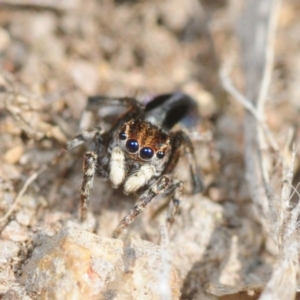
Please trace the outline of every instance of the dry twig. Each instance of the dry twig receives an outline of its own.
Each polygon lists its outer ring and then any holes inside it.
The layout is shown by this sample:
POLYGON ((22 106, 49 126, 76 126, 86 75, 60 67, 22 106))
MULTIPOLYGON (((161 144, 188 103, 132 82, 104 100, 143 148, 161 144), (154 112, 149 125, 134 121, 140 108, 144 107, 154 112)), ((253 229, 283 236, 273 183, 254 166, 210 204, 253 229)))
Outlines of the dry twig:
POLYGON ((7 220, 14 211, 25 193, 30 185, 35 181, 42 172, 44 172, 47 167, 45 166, 38 171, 34 173, 27 179, 22 188, 19 192, 14 202, 10 208, 5 214, 4 216, 0 218, 0 223, 3 223, 7 221, 7 220))
POLYGON ((43 166, 37 171, 35 172, 27 179, 22 188, 19 192, 14 202, 10 208, 5 214, 4 216, 0 218, 0 224, 6 222, 7 220, 15 210, 21 199, 27 190, 30 185, 46 170, 56 165, 57 165, 61 158, 65 155, 66 151, 67 150, 63 149, 62 150, 58 152, 56 156, 47 164, 43 166))
POLYGON ((270 237, 276 241, 280 257, 275 267, 271 278, 261 296, 260 300, 279 299, 294 299, 297 287, 297 275, 299 267, 298 256, 298 247, 296 235, 297 222, 300 210, 300 204, 296 205, 293 210, 289 212, 291 195, 293 191, 292 184, 295 149, 292 154, 293 159, 282 178, 283 184, 281 190, 272 184, 272 178, 276 176, 272 172, 273 156, 266 140, 277 153, 277 160, 280 159, 280 164, 283 168, 284 157, 264 120, 264 106, 272 76, 273 58, 273 43, 280 4, 280 0, 248 0, 243 18, 240 35, 242 47, 242 55, 246 81, 246 96, 239 93, 222 70, 221 77, 224 88, 240 103, 245 107, 246 111, 244 126, 246 175, 252 198, 256 208, 259 212, 260 219, 270 237))

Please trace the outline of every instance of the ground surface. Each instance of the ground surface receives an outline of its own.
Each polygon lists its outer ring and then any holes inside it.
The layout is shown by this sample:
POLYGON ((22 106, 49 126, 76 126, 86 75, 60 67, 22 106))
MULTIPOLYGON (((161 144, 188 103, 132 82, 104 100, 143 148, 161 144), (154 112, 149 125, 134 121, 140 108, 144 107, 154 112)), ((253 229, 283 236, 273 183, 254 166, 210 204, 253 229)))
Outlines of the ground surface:
MULTIPOLYGON (((42 243, 45 236, 51 236, 68 226, 81 227, 102 236, 109 236, 122 217, 133 205, 135 198, 124 196, 121 191, 112 189, 109 183, 96 179, 88 224, 82 225, 78 222, 79 192, 81 181, 81 161, 84 148, 68 154, 56 167, 45 171, 20 194, 26 180, 54 157, 70 138, 89 125, 90 119, 81 119, 88 95, 135 96, 141 101, 156 94, 180 90, 190 94, 198 102, 202 116, 195 142, 196 154, 206 188, 204 194, 189 196, 187 187, 180 213, 170 233, 169 250, 172 264, 178 272, 182 299, 228 299, 223 294, 236 294, 237 299, 257 299, 257 293, 254 297, 243 295, 243 290, 260 290, 270 277, 278 249, 266 236, 254 211, 245 179, 244 161, 243 108, 226 94, 218 78, 219 69, 223 62, 233 61, 233 81, 242 91, 244 83, 242 72, 239 66, 239 46, 236 37, 242 8, 234 1, 202 1, 201 5, 194 0, 164 1, 60 1, 56 6, 50 1, 27 1, 8 4, 0 0, 0 153, 0 231, 0 294, 3 299, 38 299, 37 295, 25 289, 20 279, 25 265, 33 250, 42 243), (5 216, 17 198, 17 205, 9 216, 5 216)), ((275 45, 275 63, 270 92, 266 104, 266 115, 269 125, 281 147, 286 146, 286 138, 292 130, 296 144, 299 139, 299 115, 300 35, 299 4, 297 0, 282 2, 275 45)), ((159 244, 159 226, 163 213, 161 202, 157 201, 123 235, 159 244)), ((296 163, 294 184, 299 181, 300 173, 296 163)), ((179 173, 186 180, 184 164, 179 173)))

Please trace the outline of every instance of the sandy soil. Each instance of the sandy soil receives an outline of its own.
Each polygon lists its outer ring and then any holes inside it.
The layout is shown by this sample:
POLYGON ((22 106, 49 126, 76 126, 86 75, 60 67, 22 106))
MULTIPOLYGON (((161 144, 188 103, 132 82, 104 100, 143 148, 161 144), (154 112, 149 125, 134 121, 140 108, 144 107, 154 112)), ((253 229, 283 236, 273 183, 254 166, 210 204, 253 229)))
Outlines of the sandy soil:
MULTIPOLYGON (((24 266, 35 248, 41 244, 45 236, 51 236, 68 226, 79 227, 107 237, 136 200, 136 196, 124 196, 121 191, 112 189, 109 183, 96 178, 88 224, 78 222, 79 194, 82 173, 81 164, 84 147, 67 154, 57 165, 38 174, 39 170, 53 159, 67 141, 83 129, 102 122, 94 115, 84 114, 87 98, 92 95, 133 96, 142 101, 154 95, 181 90, 192 96, 199 105, 201 120, 197 133, 193 138, 198 162, 206 188, 203 194, 190 196, 188 179, 180 213, 169 235, 169 247, 172 265, 177 269, 180 279, 181 299, 256 299, 271 275, 278 253, 277 245, 268 236, 253 205, 245 177, 244 156, 245 139, 243 130, 244 108, 225 92, 218 77, 221 66, 225 63, 232 62, 232 81, 243 92, 245 83, 241 65, 240 48, 237 36, 243 7, 234 1, 204 1, 200 4, 195 0, 161 1, 95 1, 65 0, 54 4, 48 0, 6 1, 0 0, 0 150, 2 154, 0 158, 0 299, 38 299, 38 296, 25 289, 20 279, 24 266), (252 298, 244 290, 258 291, 252 298), (226 298, 223 294, 233 294, 232 298, 226 298), (6 215, 13 206, 13 211, 6 215)), ((281 149, 289 148, 292 141, 299 142, 299 94, 300 57, 299 18, 300 6, 297 0, 289 0, 282 3, 275 43, 275 59, 270 90, 265 105, 267 123, 281 149)), ((147 240, 159 245, 161 220, 164 216, 164 199, 157 201, 137 220, 130 227, 122 237, 147 240)), ((296 161, 294 169, 294 186, 299 182, 300 170, 296 161)), ((274 177, 274 188, 280 188, 282 180, 274 177)), ((186 180, 184 164, 179 173, 186 180)), ((296 193, 293 199, 295 204, 299 197, 296 193)))

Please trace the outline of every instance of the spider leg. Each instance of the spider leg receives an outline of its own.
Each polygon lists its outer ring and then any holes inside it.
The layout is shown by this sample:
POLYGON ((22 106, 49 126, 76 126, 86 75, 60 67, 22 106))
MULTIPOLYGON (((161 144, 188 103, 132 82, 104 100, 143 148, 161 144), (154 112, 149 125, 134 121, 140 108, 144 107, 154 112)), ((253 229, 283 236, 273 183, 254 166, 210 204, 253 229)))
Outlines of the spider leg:
MULTIPOLYGON (((88 205, 90 192, 93 186, 93 183, 97 166, 97 160, 98 156, 96 152, 88 151, 90 152, 86 152, 83 158, 83 178, 81 186, 81 210, 80 217, 81 221, 85 220, 87 215, 88 205)), ((93 129, 82 132, 67 143, 67 149, 70 150, 79 146, 85 143, 93 140, 95 144, 95 149, 100 152, 102 145, 102 136, 104 132, 101 128, 93 128, 93 129)))
POLYGON ((88 102, 87 109, 90 110, 94 110, 98 108, 100 106, 115 106, 122 107, 126 110, 119 116, 118 116, 116 120, 112 125, 110 132, 113 132, 123 123, 139 116, 142 116, 144 113, 144 105, 143 105, 135 99, 129 97, 117 98, 102 96, 93 96, 95 97, 90 97, 88 98, 88 102))
POLYGON ((177 131, 172 133, 171 140, 172 138, 172 148, 174 149, 164 173, 171 173, 176 166, 181 156, 182 151, 187 158, 191 176, 193 188, 193 194, 198 193, 202 191, 204 187, 203 188, 203 183, 201 179, 200 171, 197 165, 194 153, 194 149, 192 143, 190 139, 186 133, 182 131, 177 131))
POLYGON ((134 107, 137 109, 142 109, 143 107, 136 99, 128 97, 123 97, 119 98, 115 97, 99 96, 93 96, 88 98, 88 100, 87 109, 92 110, 100 106, 108 105, 109 106, 113 106, 130 107, 134 107))
POLYGON ((168 227, 169 231, 174 221, 177 214, 178 214, 180 202, 181 202, 180 199, 182 191, 183 185, 182 181, 173 181, 172 185, 170 187, 171 199, 169 203, 169 206, 167 216, 167 220, 166 220, 168 227))
POLYGON ((67 151, 77 147, 89 141, 94 140, 96 144, 97 142, 99 145, 102 141, 101 136, 104 132, 101 128, 94 128, 94 129, 86 131, 81 132, 80 134, 74 137, 74 138, 67 142, 66 147, 62 148, 52 160, 47 165, 47 167, 51 167, 56 166, 65 155, 67 151))
POLYGON ((94 152, 86 152, 84 156, 83 163, 83 179, 81 187, 81 212, 80 217, 82 222, 86 219, 90 192, 93 186, 93 184, 96 168, 97 158, 97 154, 94 152))
POLYGON ((93 140, 97 141, 104 132, 101 128, 93 128, 93 129, 85 131, 83 131, 78 135, 76 136, 71 140, 67 143, 67 149, 70 150, 79 146, 83 144, 92 140, 93 140))
POLYGON ((136 218, 145 208, 153 199, 153 198, 159 194, 164 193, 168 188, 171 180, 170 178, 166 176, 161 176, 155 183, 150 186, 150 188, 143 193, 142 194, 139 199, 135 204, 132 210, 131 209, 127 215, 126 215, 113 232, 112 235, 113 238, 117 238, 122 231, 130 224, 136 219, 136 218))

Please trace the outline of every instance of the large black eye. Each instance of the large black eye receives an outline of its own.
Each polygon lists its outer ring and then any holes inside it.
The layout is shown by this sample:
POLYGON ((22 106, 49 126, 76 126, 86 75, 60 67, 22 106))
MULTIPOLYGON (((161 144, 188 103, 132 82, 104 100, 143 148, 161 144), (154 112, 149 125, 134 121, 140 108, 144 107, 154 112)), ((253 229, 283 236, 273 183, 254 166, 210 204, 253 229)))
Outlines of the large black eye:
POLYGON ((126 136, 125 132, 120 132, 119 135, 119 139, 122 140, 126 140, 127 136, 126 136))
POLYGON ((158 159, 162 159, 165 155, 166 154, 162 151, 159 151, 159 153, 158 151, 156 155, 158 159))
POLYGON ((143 159, 151 159, 153 157, 154 153, 152 149, 148 147, 145 147, 141 149, 140 152, 140 157, 143 159))
POLYGON ((133 139, 129 139, 131 140, 128 140, 126 144, 126 148, 129 152, 134 153, 138 151, 139 147, 139 145, 137 141, 133 139))

